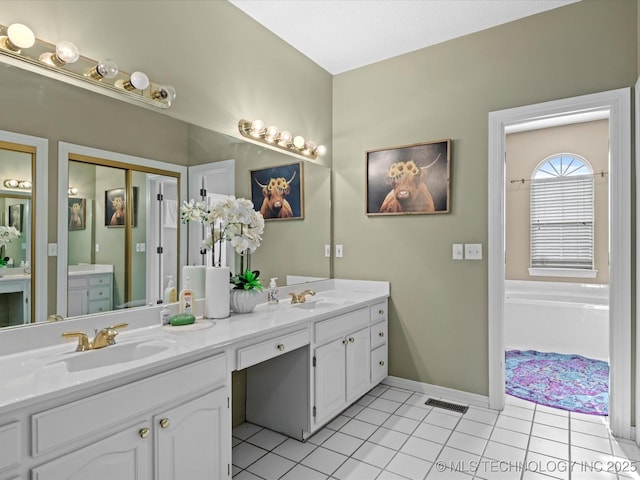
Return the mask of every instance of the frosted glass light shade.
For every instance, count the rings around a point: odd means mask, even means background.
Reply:
[[[317,147],[316,152],[318,156],[324,156],[327,152],[327,148],[326,146],[321,144]]]
[[[18,23],[10,25],[7,29],[7,36],[9,41],[8,48],[14,50],[11,46],[15,47],[15,51],[32,47],[35,43],[35,36],[29,27]]]
[[[149,84],[149,80],[146,74],[140,71],[136,71],[131,74],[129,81],[134,88],[141,90],[143,90],[147,88]]]
[[[293,145],[298,149],[303,149],[305,145],[305,141],[304,137],[300,136],[297,136],[293,138]]]
[[[106,59],[98,63],[98,64],[95,68],[96,73],[102,78],[112,79],[116,77],[119,71],[117,65],[111,59]]]
[[[80,55],[79,50],[77,46],[71,42],[67,41],[61,41],[56,44],[56,50],[55,54],[58,60],[63,64],[70,64],[75,62],[79,59]]]

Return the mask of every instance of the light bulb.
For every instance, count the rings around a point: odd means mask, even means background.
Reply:
[[[260,120],[254,120],[251,125],[250,134],[254,137],[259,137],[263,134],[265,127],[265,123]]]
[[[278,144],[282,146],[288,146],[292,139],[292,134],[288,131],[284,131],[282,132],[281,132],[278,138]]]
[[[300,150],[304,148],[305,144],[305,140],[304,137],[300,136],[297,136],[293,138],[293,143],[294,147]]]
[[[314,153],[317,147],[316,143],[312,141],[308,141],[305,145],[305,153],[310,155]]]
[[[63,64],[70,64],[75,62],[80,58],[79,50],[76,45],[71,42],[67,41],[59,41],[56,46],[56,52],[55,54],[58,60]]]
[[[19,186],[19,188],[27,189],[31,189],[32,185],[30,181],[21,181],[18,186]]]
[[[168,85],[166,86],[161,86],[152,94],[153,98],[162,100],[166,101],[170,104],[176,97],[176,92],[174,87]]]
[[[278,135],[278,129],[276,126],[272,125],[268,127],[267,128],[265,132],[265,140],[271,143],[275,142],[276,139]]]
[[[7,187],[12,188],[17,188],[19,183],[18,180],[12,179],[8,179],[4,181],[4,185]]]
[[[70,195],[74,195],[78,193],[78,189],[76,187],[72,187],[68,189],[68,194]]]
[[[324,156],[327,152],[327,148],[326,146],[321,144],[316,148],[316,152],[318,156]]]
[[[116,77],[119,71],[117,65],[113,61],[109,59],[105,59],[97,64],[88,74],[93,78],[96,79],[106,78],[111,79]]]
[[[16,23],[10,25],[7,29],[7,38],[5,44],[6,48],[19,53],[21,49],[32,47],[35,43],[35,37],[30,28],[22,24]]]
[[[135,89],[143,90],[147,88],[149,84],[149,80],[146,74],[140,71],[136,71],[131,74],[129,82]]]

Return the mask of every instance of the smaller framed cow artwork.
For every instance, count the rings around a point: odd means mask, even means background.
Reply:
[[[366,215],[372,215],[436,214],[450,212],[450,149],[451,139],[443,140],[384,149],[366,151]]]
[[[255,209],[261,213],[266,221],[273,220],[304,219],[303,162],[296,163],[278,166],[251,171],[251,197]]]

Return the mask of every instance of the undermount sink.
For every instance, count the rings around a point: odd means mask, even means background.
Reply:
[[[311,311],[318,309],[327,308],[335,308],[347,305],[349,302],[344,300],[332,299],[325,299],[312,300],[297,304],[293,304],[293,307]]]
[[[70,357],[50,363],[51,366],[62,363],[69,372],[74,372],[104,367],[144,359],[158,354],[167,350],[170,346],[160,343],[154,343],[147,341],[141,342],[134,342],[123,344],[118,344],[99,349],[82,352],[76,352],[68,354]]]

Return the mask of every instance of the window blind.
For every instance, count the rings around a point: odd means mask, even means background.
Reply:
[[[535,268],[566,268],[593,269],[594,204],[594,183],[592,175],[582,175],[582,176],[560,177],[548,179],[533,179],[531,185],[531,266]]]

